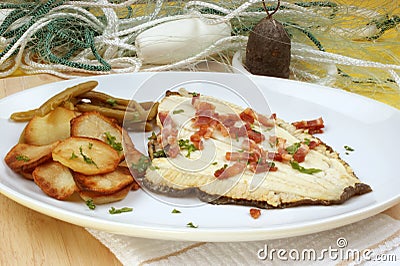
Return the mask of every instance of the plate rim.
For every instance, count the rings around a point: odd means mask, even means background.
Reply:
[[[396,196],[366,207],[347,213],[343,213],[332,218],[332,216],[322,219],[300,223],[301,227],[297,224],[293,225],[286,225],[285,228],[267,228],[259,227],[236,231],[234,237],[231,230],[203,228],[192,229],[179,227],[170,228],[151,226],[150,227],[132,224],[125,224],[72,212],[29,197],[11,188],[0,182],[0,193],[12,200],[26,207],[51,217],[73,224],[80,226],[123,235],[156,239],[194,241],[227,242],[264,240],[296,236],[328,230],[359,221],[377,214],[399,203],[400,203],[400,193]],[[281,79],[269,77],[255,76],[251,76],[250,79],[262,80],[269,79],[296,84],[300,84],[307,87],[311,86],[320,89],[324,89],[336,93],[350,95],[379,105],[383,108],[389,108],[391,111],[400,112],[399,110],[391,106],[359,94],[321,85],[291,80]],[[74,83],[90,79],[100,80],[104,78],[106,79],[111,75],[101,75],[99,76],[85,77],[72,80],[66,80],[44,84],[33,88],[15,93],[0,99],[0,104],[6,101],[12,97],[19,97],[26,93],[30,93],[31,89],[41,89],[52,84]],[[141,72],[139,73],[115,74],[112,76],[127,75],[141,75],[150,76],[154,74],[165,73],[199,75],[212,75],[216,74],[231,75],[238,75],[231,73],[201,72]],[[110,226],[117,226],[119,230],[111,230]],[[318,224],[318,229],[314,228]]]

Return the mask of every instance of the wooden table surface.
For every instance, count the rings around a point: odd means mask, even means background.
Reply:
[[[1,234],[0,255],[0,265],[121,265],[112,253],[96,239],[87,232],[84,228],[61,221],[36,212],[18,204],[2,195],[0,195],[0,230]],[[61,80],[49,75],[36,75],[27,77],[28,76],[0,79],[0,98],[25,89],[52,82]],[[384,212],[399,220],[400,220],[400,204],[399,204]]]

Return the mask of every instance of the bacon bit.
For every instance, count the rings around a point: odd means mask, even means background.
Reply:
[[[177,145],[179,144],[172,144],[174,145],[170,145],[166,153],[167,153],[168,157],[175,158],[179,154],[180,150],[179,146]]]
[[[224,169],[219,169],[216,172],[215,170],[214,176],[218,178],[219,179],[224,179],[235,176],[236,175],[243,172],[245,170],[246,166],[246,164],[240,162],[236,162],[236,163],[230,166],[225,168],[225,166],[223,167]]]
[[[208,109],[206,110],[200,110],[196,111],[196,116],[202,117],[206,117],[211,119],[213,118],[215,114],[214,110]]]
[[[312,140],[314,141],[310,141],[309,145],[308,145],[310,149],[314,149],[315,148],[319,145],[320,145],[320,141],[316,141]]]
[[[321,116],[319,118],[312,120],[305,121],[305,120],[294,122],[291,124],[293,125],[297,128],[295,129],[303,129],[307,130],[308,128],[308,133],[310,134],[323,133],[322,127],[323,129],[324,127],[324,122]]]
[[[254,123],[254,118],[253,118],[249,115],[245,113],[241,112],[243,113],[240,113],[240,117],[242,121],[246,122],[251,124]]]
[[[276,152],[268,152],[267,157],[268,159],[280,162],[284,161],[283,160],[282,155]]]
[[[309,130],[308,128],[308,133],[312,135],[315,134],[322,134],[324,131],[322,129],[318,129],[317,127],[317,129],[311,128]]]
[[[243,137],[247,135],[247,130],[245,126],[237,127],[233,126],[228,128],[229,135],[234,138],[241,137]]]
[[[310,149],[309,146],[305,145],[306,144],[301,144],[299,148],[295,153],[293,156],[293,159],[299,163],[303,162]]]
[[[200,101],[197,105],[195,109],[196,109],[197,112],[207,111],[211,111],[214,112],[216,108],[217,107],[213,104],[208,102],[202,101]]]
[[[240,119],[238,115],[234,114],[228,114],[224,115],[220,115],[217,117],[220,122],[221,123],[226,127],[230,127],[235,125],[236,122]]]
[[[253,162],[249,164],[249,169],[253,172],[257,174],[260,173],[272,171],[271,172],[277,171],[279,169],[273,164],[268,162],[264,162],[260,164]]]
[[[249,152],[245,152],[246,151],[242,152],[226,152],[225,158],[229,161],[238,161],[247,162],[249,159],[251,155]]]
[[[198,93],[194,93],[192,99],[191,104],[196,107],[196,106],[199,102],[200,98],[200,94]]]
[[[250,139],[256,142],[257,143],[261,143],[265,138],[265,136],[259,132],[257,132],[253,130],[248,130],[247,132],[249,139]]]
[[[160,142],[163,147],[166,147],[167,145],[176,143],[176,139],[178,134],[178,132],[176,128],[174,128],[174,124],[172,120],[171,120],[167,117],[164,121],[164,126],[162,130],[161,131],[161,142]]]
[[[286,162],[291,160],[292,159],[292,155],[288,154],[286,150],[282,149],[278,149],[278,152],[268,152],[267,157],[269,159],[280,162]]]
[[[190,140],[192,142],[197,142],[201,141],[201,137],[198,133],[197,131],[195,134],[191,135]]]
[[[249,212],[251,217],[254,219],[258,219],[260,217],[261,213],[260,209],[252,208],[251,208]]]
[[[212,137],[214,129],[211,127],[207,127],[206,131],[203,136],[205,139],[210,139]]]
[[[240,116],[241,120],[248,123],[253,124],[255,119],[256,119],[256,115],[254,111],[250,108],[247,108],[241,112],[239,116]]]
[[[221,124],[217,124],[216,129],[220,131],[223,136],[225,137],[229,136],[229,132],[227,128],[226,126],[225,128],[225,126]]]
[[[287,140],[283,138],[279,137],[275,137],[275,143],[277,148],[280,149],[285,149],[285,147]]]
[[[223,172],[224,172],[227,167],[226,163],[222,168],[218,169],[214,172],[214,176],[218,178],[220,177]]]
[[[190,136],[190,140],[196,148],[196,149],[201,150],[204,148],[203,145],[200,134],[199,135],[199,131]]]
[[[174,158],[178,155],[180,150],[177,141],[178,130],[175,127],[175,125],[173,121],[169,115],[168,117],[168,113],[164,112],[160,112],[159,115],[160,121],[162,121],[163,125],[163,127],[161,131],[161,139],[157,138],[157,139],[161,144],[163,148],[166,152],[166,155],[169,157]]]
[[[258,115],[258,120],[263,126],[264,124],[264,126],[269,128],[274,126],[275,124],[276,115],[274,114],[272,114],[270,118],[267,117],[263,115],[259,114]]]
[[[164,124],[164,122],[168,115],[168,112],[164,111],[162,111],[158,113],[158,116],[160,121],[163,126]]]
[[[200,127],[204,125],[209,125],[212,120],[212,118],[205,116],[196,116],[193,120],[194,124],[193,122],[193,127],[198,128],[196,127]]]
[[[282,160],[286,162],[291,160],[292,159],[292,155],[287,152],[286,149],[278,149],[278,154],[279,152],[282,158]]]
[[[247,138],[243,140],[242,145],[241,144],[242,149],[250,151],[251,149],[252,151],[257,150],[261,148],[253,141],[254,140],[248,139]]]

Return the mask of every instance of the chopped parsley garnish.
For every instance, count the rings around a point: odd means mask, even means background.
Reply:
[[[301,172],[302,173],[308,174],[312,174],[317,173],[322,171],[321,169],[311,168],[304,168],[303,166],[299,165],[299,163],[295,161],[291,161],[290,163],[293,169],[295,169]]]
[[[188,93],[194,97],[198,96],[200,94],[195,92],[193,92]]]
[[[78,158],[78,157],[73,151],[70,158],[71,159],[73,159]]]
[[[113,207],[112,206],[110,210],[109,208],[109,213],[112,214],[118,214],[126,212],[130,212],[133,211],[133,208],[125,207],[118,209],[117,209]]]
[[[176,213],[180,213],[182,212],[176,209],[173,209],[171,213],[178,214]]]
[[[121,151],[123,150],[122,145],[120,142],[116,142],[116,137],[111,135],[109,132],[105,132],[104,134],[106,137],[106,143],[110,145],[111,147],[117,151]]]
[[[90,142],[88,145],[89,149],[92,149],[93,145],[94,144]]]
[[[175,110],[174,109],[173,114],[177,114],[184,113],[184,110],[182,109],[177,109],[179,110]]]
[[[28,156],[24,155],[17,155],[16,158],[16,160],[21,161],[27,162],[31,160],[30,159]]]
[[[146,171],[146,170],[151,164],[151,163],[150,159],[146,156],[142,155],[139,160],[138,163],[132,163],[131,167],[136,170],[139,172],[137,173],[142,173]]]
[[[344,147],[346,151],[354,151],[354,149],[349,146],[345,145]]]
[[[293,144],[292,145],[287,147],[286,150],[288,153],[292,155],[296,153],[299,148],[300,148],[301,144],[302,143],[298,142]]]
[[[85,202],[86,204],[90,210],[94,210],[96,207],[96,205],[94,204],[92,199],[89,199]]]
[[[118,103],[117,102],[116,100],[112,98],[109,98],[105,101],[112,106],[114,106]]]
[[[190,156],[191,152],[195,151],[198,149],[193,145],[195,144],[189,144],[189,140],[187,138],[186,140],[180,139],[178,143],[181,150],[187,150],[188,152],[186,156],[188,159]]]
[[[306,138],[303,140],[303,142],[305,145],[309,145],[311,141],[310,139]]]
[[[154,151],[153,156],[155,158],[166,157],[165,151],[164,150],[160,150],[155,152]]]
[[[217,162],[213,162],[212,165],[217,165],[218,163]]]
[[[193,224],[194,223],[191,222],[187,223],[187,227],[194,228],[198,228],[198,226]]]
[[[82,147],[79,148],[80,152],[81,156],[82,156],[84,161],[88,164],[92,164],[96,166],[98,168],[97,164],[89,157],[83,153]]]

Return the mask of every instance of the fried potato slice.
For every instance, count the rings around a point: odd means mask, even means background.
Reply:
[[[95,138],[81,137],[70,137],[60,142],[53,150],[52,155],[54,161],[57,161],[75,171],[87,175],[92,175],[108,173],[115,170],[120,160],[118,152],[109,145]]]
[[[20,172],[19,174],[25,178],[29,180],[34,180],[32,173],[33,172]]]
[[[69,168],[57,162],[52,161],[47,163],[40,165],[36,167],[32,174],[34,181],[41,189],[43,192],[49,196],[59,200],[64,200],[69,198],[77,189],[73,176]]]
[[[86,112],[75,118],[71,122],[71,136],[77,136],[95,138],[100,140],[108,144],[118,152],[120,156],[120,160],[122,160],[124,156],[123,148],[122,143],[122,128],[111,119],[104,116],[98,112]]]
[[[25,176],[25,175],[21,173],[30,173],[39,165],[52,159],[52,151],[55,146],[58,145],[58,142],[54,142],[54,143],[46,145],[40,146],[22,143],[16,144],[7,154],[5,158],[6,163],[12,170]]]
[[[86,175],[78,173],[74,173],[73,177],[78,188],[78,192],[82,199],[87,200],[92,199],[94,203],[99,204],[107,203],[123,199],[129,191],[134,183],[134,180],[130,173],[128,168],[122,167],[118,167],[115,171],[105,174],[95,175]]]
[[[58,107],[46,115],[42,117],[35,115],[28,123],[22,134],[24,134],[22,138],[25,143],[36,145],[46,145],[50,143],[68,138],[70,135],[70,121],[77,116],[75,112],[62,107]]]
[[[87,191],[78,191],[79,194],[81,198],[85,201],[92,200],[94,204],[105,204],[122,200],[126,197],[130,190],[132,185],[130,185],[112,194],[103,194],[95,192]]]

